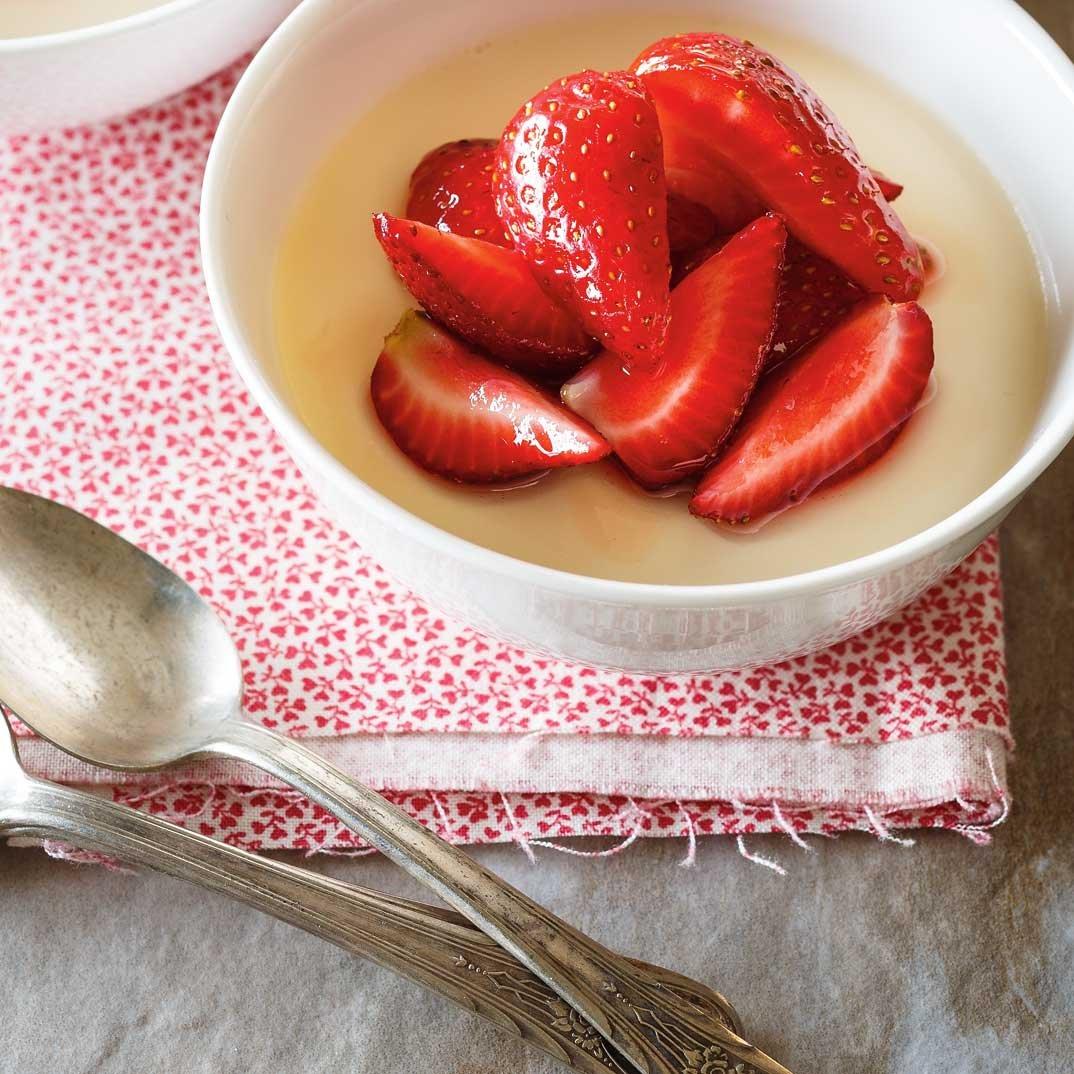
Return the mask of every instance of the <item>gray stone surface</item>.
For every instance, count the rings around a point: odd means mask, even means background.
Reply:
[[[681,843],[653,841],[612,860],[586,863],[545,852],[535,869],[512,847],[479,851],[481,859],[571,920],[623,951],[663,963],[723,989],[737,1004],[755,1038],[799,1074],[982,1074],[1002,1069],[1064,1074],[1074,1069],[1074,525],[1074,453],[1068,451],[1017,509],[1003,533],[1012,698],[1020,747],[1011,777],[1017,807],[991,848],[978,848],[955,835],[924,835],[913,850],[886,846],[864,837],[819,841],[810,856],[781,840],[755,840],[755,847],[790,867],[785,879],[742,859],[728,841],[704,841],[692,871],[677,867],[686,850]],[[166,879],[57,864],[34,851],[0,849],[0,1074],[247,1074],[253,1072],[393,1074],[553,1074],[557,1067],[479,1022],[386,973],[253,912]],[[417,887],[382,861],[316,862],[314,868],[421,898]],[[1074,48],[1074,4],[1069,0],[1027,0],[1026,5],[1068,49]]]

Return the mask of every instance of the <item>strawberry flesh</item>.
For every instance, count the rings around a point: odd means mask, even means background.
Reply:
[[[461,237],[420,223],[380,213],[373,215],[374,231],[387,257],[412,295],[432,317],[507,365],[537,377],[561,382],[574,373],[596,346],[569,311],[547,295],[536,281],[519,253],[478,239]]]
[[[898,426],[864,451],[841,469],[818,485],[814,493],[839,485],[866,470],[888,453],[905,428],[906,421]]]
[[[701,481],[689,508],[694,514],[730,523],[760,521],[807,498],[823,482],[849,465],[908,420],[922,399],[933,367],[933,333],[930,318],[917,303],[894,304],[879,296],[867,299],[832,332],[773,373],[755,394],[726,450]]]
[[[632,66],[654,99],[665,141],[665,162],[671,191],[707,205],[703,191],[712,190],[720,202],[726,201],[731,180],[757,199],[758,203],[783,215],[792,235],[837,266],[866,292],[884,294],[896,301],[917,298],[923,285],[920,252],[842,126],[806,83],[772,56],[748,42],[718,33],[693,33],[665,39],[647,48]]]
[[[406,455],[428,471],[466,484],[499,482],[551,469],[593,462],[610,454],[606,441],[552,397],[517,374],[495,364],[420,313],[408,311],[388,338],[372,374],[371,391],[374,407],[383,426]]]
[[[505,247],[513,245],[496,212],[492,186],[498,141],[492,139],[464,139],[443,144],[422,157],[411,178],[405,212],[407,218],[429,225],[439,230],[469,238],[476,238]]]
[[[840,321],[865,294],[835,266],[789,236],[786,246],[775,329],[767,365],[771,367],[791,357],[805,346],[815,341]],[[720,236],[681,260],[675,267],[672,279],[676,285],[715,254],[728,240]]]
[[[506,127],[501,141],[494,184],[498,211],[515,244],[547,291],[571,309],[603,344],[631,361],[650,365],[664,345],[669,315],[669,255],[666,188],[660,130],[654,106],[638,79],[627,73],[586,71],[555,82],[524,105]]]
[[[626,371],[617,355],[605,350],[561,389],[563,401],[599,429],[612,445],[621,462],[643,486],[654,488],[676,483],[704,468],[734,427],[760,375],[772,336],[786,230],[778,216],[766,216],[750,225],[683,281],[671,294],[671,331],[658,368]]]

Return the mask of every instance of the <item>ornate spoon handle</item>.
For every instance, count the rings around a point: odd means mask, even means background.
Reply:
[[[398,973],[513,1032],[560,1061],[588,1074],[625,1074],[629,1069],[588,1023],[508,953],[458,915],[350,885],[234,848],[80,791],[35,780],[25,782],[17,806],[0,810],[0,827],[10,834],[60,838],[194,883],[246,903]],[[666,1005],[690,1008],[699,1018],[733,1029],[735,1016],[723,997],[688,979],[657,967],[635,964],[658,983]]]
[[[408,816],[295,741],[251,723],[235,721],[207,751],[244,760],[269,772],[318,802],[478,926],[582,1015],[629,1065],[643,1074],[690,1074],[694,1071],[753,1069],[760,1074],[789,1074],[784,1067],[724,1026],[679,1003],[668,1003],[668,994],[659,979],[576,930]]]

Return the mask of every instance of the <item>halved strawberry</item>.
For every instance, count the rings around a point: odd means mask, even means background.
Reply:
[[[497,139],[463,139],[443,144],[422,157],[411,177],[405,214],[408,218],[460,236],[480,239],[506,247],[513,245],[496,212],[492,188]]]
[[[388,338],[371,377],[372,400],[379,419],[402,451],[425,469],[460,482],[487,484],[550,469],[592,462],[609,455],[610,447],[593,429],[518,374],[494,364],[417,311],[408,311]]]
[[[721,234],[725,236],[738,230],[763,211],[754,197],[743,191],[740,182],[727,174],[716,190],[711,188],[709,176],[703,172],[692,180],[684,179],[681,168],[675,173],[669,172],[668,222],[669,240],[672,256],[672,286],[691,269],[684,267],[683,258],[707,246]],[[874,168],[870,170],[886,200],[893,203],[905,188]],[[707,204],[692,200],[681,192],[699,183]],[[694,259],[693,268],[701,261]],[[675,156],[674,147],[668,155]]]
[[[888,453],[905,428],[907,423],[903,422],[890,432],[857,456],[841,469],[826,479],[817,486],[814,493],[836,486],[866,470]]]
[[[608,439],[622,463],[643,486],[660,487],[679,481],[703,469],[732,430],[757,382],[767,353],[774,324],[780,272],[787,232],[780,218],[769,215],[748,226],[679,285],[671,294],[672,323],[660,364],[653,370],[625,370],[619,356],[605,350],[562,388],[561,396],[570,408],[590,421]]]
[[[410,292],[431,316],[506,364],[541,378],[561,380],[573,374],[596,346],[571,313],[541,290],[519,253],[476,239],[466,238],[440,231],[427,225],[380,213],[374,215],[374,230],[388,258]]]
[[[673,291],[684,279],[718,252],[727,242],[731,236],[721,234],[712,238],[701,246],[693,250],[685,251],[673,260],[671,282]]]
[[[774,336],[770,365],[790,357],[834,326],[864,296],[864,292],[837,267],[793,238],[787,244],[776,331]]]
[[[669,192],[667,210],[669,243],[672,259],[672,279],[674,280],[676,261],[713,241],[720,232],[716,216],[706,206]]]
[[[775,328],[767,365],[773,366],[792,356],[804,346],[814,341],[835,325],[865,294],[840,270],[790,236],[786,245]],[[722,235],[678,261],[673,272],[673,286],[677,284],[713,256],[728,240]]]
[[[554,83],[525,104],[503,132],[494,184],[500,217],[509,229],[515,244],[547,291],[573,310],[603,343],[629,360],[651,362],[663,347],[667,329],[669,301],[669,261],[666,187],[659,125],[653,105],[638,79],[627,73],[585,71]]]
[[[924,282],[918,249],[839,122],[799,76],[749,42],[721,34],[695,33],[660,40],[644,51],[633,66],[654,100],[665,140],[665,160],[671,190],[697,201],[704,189],[716,190],[721,201],[727,198],[728,175],[765,207],[782,214],[792,235],[838,266],[863,289],[901,300],[916,298]],[[689,187],[677,186],[676,177],[686,174]]]
[[[894,304],[879,296],[867,299],[830,334],[773,373],[755,394],[725,452],[703,478],[689,508],[694,514],[732,523],[760,520],[805,499],[825,480],[842,470],[910,417],[925,392],[933,364],[933,333],[930,318],[917,303]]]
[[[754,193],[729,171],[715,168],[710,161],[711,153],[706,149],[704,160],[695,159],[695,148],[683,136],[691,134],[681,125],[674,125],[664,136],[666,173],[669,192],[669,232],[673,222],[672,210],[687,205],[694,214],[705,213],[710,219],[711,235],[735,233],[765,212],[765,207]],[[687,244],[672,242],[672,252],[685,248]]]

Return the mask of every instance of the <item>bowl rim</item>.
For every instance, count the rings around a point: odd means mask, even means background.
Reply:
[[[77,44],[138,29],[169,18],[191,8],[211,4],[215,0],[159,0],[154,6],[123,16],[69,29],[9,38],[0,38],[0,54],[28,52]]]
[[[1074,437],[1074,406],[1057,414],[1023,449],[1017,460],[991,485],[963,507],[924,530],[875,552],[811,571],[754,581],[697,585],[631,582],[569,572],[518,559],[452,534],[410,512],[364,482],[325,448],[265,377],[253,347],[248,347],[226,285],[222,260],[215,238],[215,222],[226,217],[222,196],[231,149],[241,137],[247,113],[255,106],[263,87],[292,53],[293,39],[315,23],[325,0],[306,0],[285,19],[243,73],[223,113],[208,156],[200,206],[200,236],[202,263],[214,317],[228,352],[247,388],[303,467],[326,474],[354,500],[384,523],[433,551],[480,569],[546,590],[608,604],[695,608],[751,605],[836,591],[931,556],[985,525],[1009,508]],[[1031,44],[1034,60],[1045,70],[1074,115],[1074,62],[1016,0],[977,0],[977,4]]]

